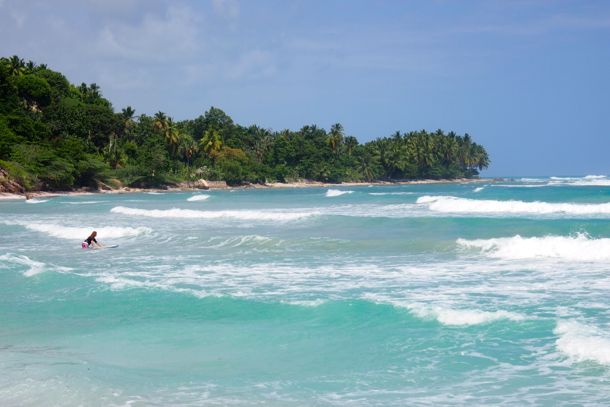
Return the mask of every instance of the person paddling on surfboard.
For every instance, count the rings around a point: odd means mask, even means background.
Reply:
[[[103,246],[99,243],[98,243],[96,239],[97,233],[98,232],[94,231],[90,234],[90,236],[85,239],[82,243],[82,248],[85,249],[90,247],[93,246],[92,248],[100,248]]]

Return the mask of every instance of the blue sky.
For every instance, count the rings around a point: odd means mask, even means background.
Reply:
[[[468,134],[487,148],[494,162],[485,175],[533,175],[610,174],[610,1],[564,0],[542,0],[300,1],[240,1],[74,0],[36,1],[0,0],[0,55],[20,55],[65,73],[72,82],[96,82],[118,110],[130,104],[139,112],[152,114],[160,109],[178,119],[193,118],[212,106],[220,107],[242,125],[255,124],[278,130],[314,123],[327,128],[337,121],[362,142],[399,131],[440,128]]]

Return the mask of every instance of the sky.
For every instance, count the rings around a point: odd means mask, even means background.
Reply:
[[[485,176],[610,174],[610,1],[602,0],[367,0],[256,0],[163,1],[159,0],[0,0],[0,56],[18,55],[64,73],[72,83],[97,83],[117,111],[130,104],[139,113],[152,114],[161,110],[179,120],[197,117],[212,106],[221,108],[241,125],[255,124],[275,130],[298,129],[309,123],[327,128],[338,122],[361,142],[401,132],[423,129],[468,133],[488,150],[492,163]]]

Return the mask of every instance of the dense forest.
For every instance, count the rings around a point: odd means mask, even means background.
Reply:
[[[461,136],[454,133],[418,131],[398,133],[362,144],[354,137],[346,135],[341,124],[334,124],[328,131],[315,125],[307,125],[296,131],[286,130],[274,131],[254,125],[244,126],[237,124],[220,109],[212,107],[196,119],[176,121],[161,111],[151,116],[139,114],[129,105],[117,113],[95,83],[76,86],[69,83],[65,76],[48,68],[15,56],[0,59],[0,167],[27,190],[63,190],[81,187],[96,188],[104,184],[112,186],[158,187],[196,179],[223,180],[232,185],[251,183],[282,182],[307,179],[328,182],[476,177],[479,170],[486,168],[490,161],[484,148],[474,142],[468,134]]]

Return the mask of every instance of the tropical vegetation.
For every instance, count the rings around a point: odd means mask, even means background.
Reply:
[[[327,130],[315,125],[307,125],[296,131],[290,130],[273,131],[256,125],[244,126],[237,124],[221,109],[212,107],[192,120],[175,120],[164,112],[138,115],[130,105],[117,112],[96,83],[72,85],[63,74],[14,56],[0,59],[0,167],[27,190],[38,189],[54,190],[88,187],[112,186],[157,187],[195,179],[223,180],[231,185],[299,180],[312,180],[330,182],[474,177],[490,163],[487,151],[468,136],[442,132],[414,131],[378,138],[363,144],[355,137],[347,135],[342,125],[337,123]]]

